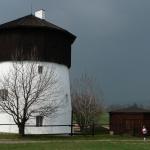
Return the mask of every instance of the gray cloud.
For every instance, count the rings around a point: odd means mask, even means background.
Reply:
[[[130,103],[136,101],[140,103],[147,102],[150,98],[149,89],[150,91],[150,71],[149,67],[150,61],[150,16],[149,18],[150,10],[150,0],[85,0],[42,0],[44,1],[38,0],[12,0],[14,1],[6,0],[0,2],[0,23],[2,23],[31,13],[30,7],[32,2],[33,7],[33,11],[40,8],[44,8],[46,11],[46,19],[64,28],[78,36],[73,46],[72,53],[72,57],[71,80],[80,74],[86,72],[95,77],[96,77],[104,92],[106,103]]]

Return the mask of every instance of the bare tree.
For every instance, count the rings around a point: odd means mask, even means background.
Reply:
[[[24,61],[23,57],[17,54],[14,59],[12,65],[8,70],[8,72],[1,78],[0,83],[0,107],[3,111],[12,116],[13,119],[15,123],[18,127],[20,135],[24,136],[25,132],[25,125],[28,120],[32,117],[38,114],[38,115],[43,116],[48,116],[54,114],[57,110],[59,106],[59,102],[57,102],[58,95],[59,89],[55,73],[54,68],[48,69],[45,65],[42,72],[43,73],[38,73],[38,69],[39,61],[35,60],[35,56],[31,56],[29,61]],[[20,61],[17,61],[19,56]]]
[[[79,79],[74,81],[72,85],[72,89],[71,89],[73,113],[74,113],[76,122],[77,122],[80,127],[81,131],[86,131],[92,124],[97,122],[100,115],[102,111],[102,95],[101,93],[99,97],[97,93],[95,87],[94,89],[95,84],[94,79],[91,78],[86,75],[81,75],[83,76]]]

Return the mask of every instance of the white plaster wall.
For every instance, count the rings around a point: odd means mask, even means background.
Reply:
[[[59,96],[62,102],[61,108],[58,110],[57,115],[54,116],[56,117],[49,116],[51,117],[44,117],[43,124],[44,125],[71,125],[71,111],[72,111],[71,107],[70,88],[69,73],[69,69],[64,65],[57,64],[55,63],[39,62],[39,64],[43,66],[43,68],[47,66],[50,70],[53,66],[57,79],[57,84],[59,84],[61,88],[61,91]],[[27,125],[31,125],[34,127],[26,127],[25,129],[25,133],[28,134],[57,134],[70,133],[71,131],[71,127],[67,126],[60,126],[52,127],[48,126],[44,127],[37,127],[33,126],[36,125],[36,121],[35,118],[31,118],[27,123]],[[3,112],[0,112],[0,124],[13,124],[11,125],[0,125],[0,132],[18,133],[18,129],[14,122],[11,116]],[[7,73],[12,66],[12,62],[8,61],[10,62],[1,62],[0,65],[0,79],[3,75],[7,75]],[[24,62],[27,63],[33,63],[31,62]],[[38,68],[38,63],[37,65]]]

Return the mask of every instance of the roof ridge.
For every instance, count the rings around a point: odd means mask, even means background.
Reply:
[[[111,112],[143,112],[141,111],[146,112],[150,112],[150,110],[140,107],[136,106],[137,107],[133,106],[128,106],[130,107],[126,107],[114,110],[110,111]]]
[[[70,33],[68,31],[52,23],[45,20],[46,19],[41,19],[37,17],[32,14],[28,15],[27,15],[11,21],[1,24],[0,25],[0,29],[9,28],[11,28],[21,26],[30,26],[35,27],[33,26],[38,27],[36,26],[42,27],[46,27],[62,31]]]

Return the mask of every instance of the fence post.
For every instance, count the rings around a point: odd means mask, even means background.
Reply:
[[[92,136],[96,135],[95,134],[95,125],[93,120],[92,129]]]
[[[71,136],[73,136],[73,111],[71,111]]]

